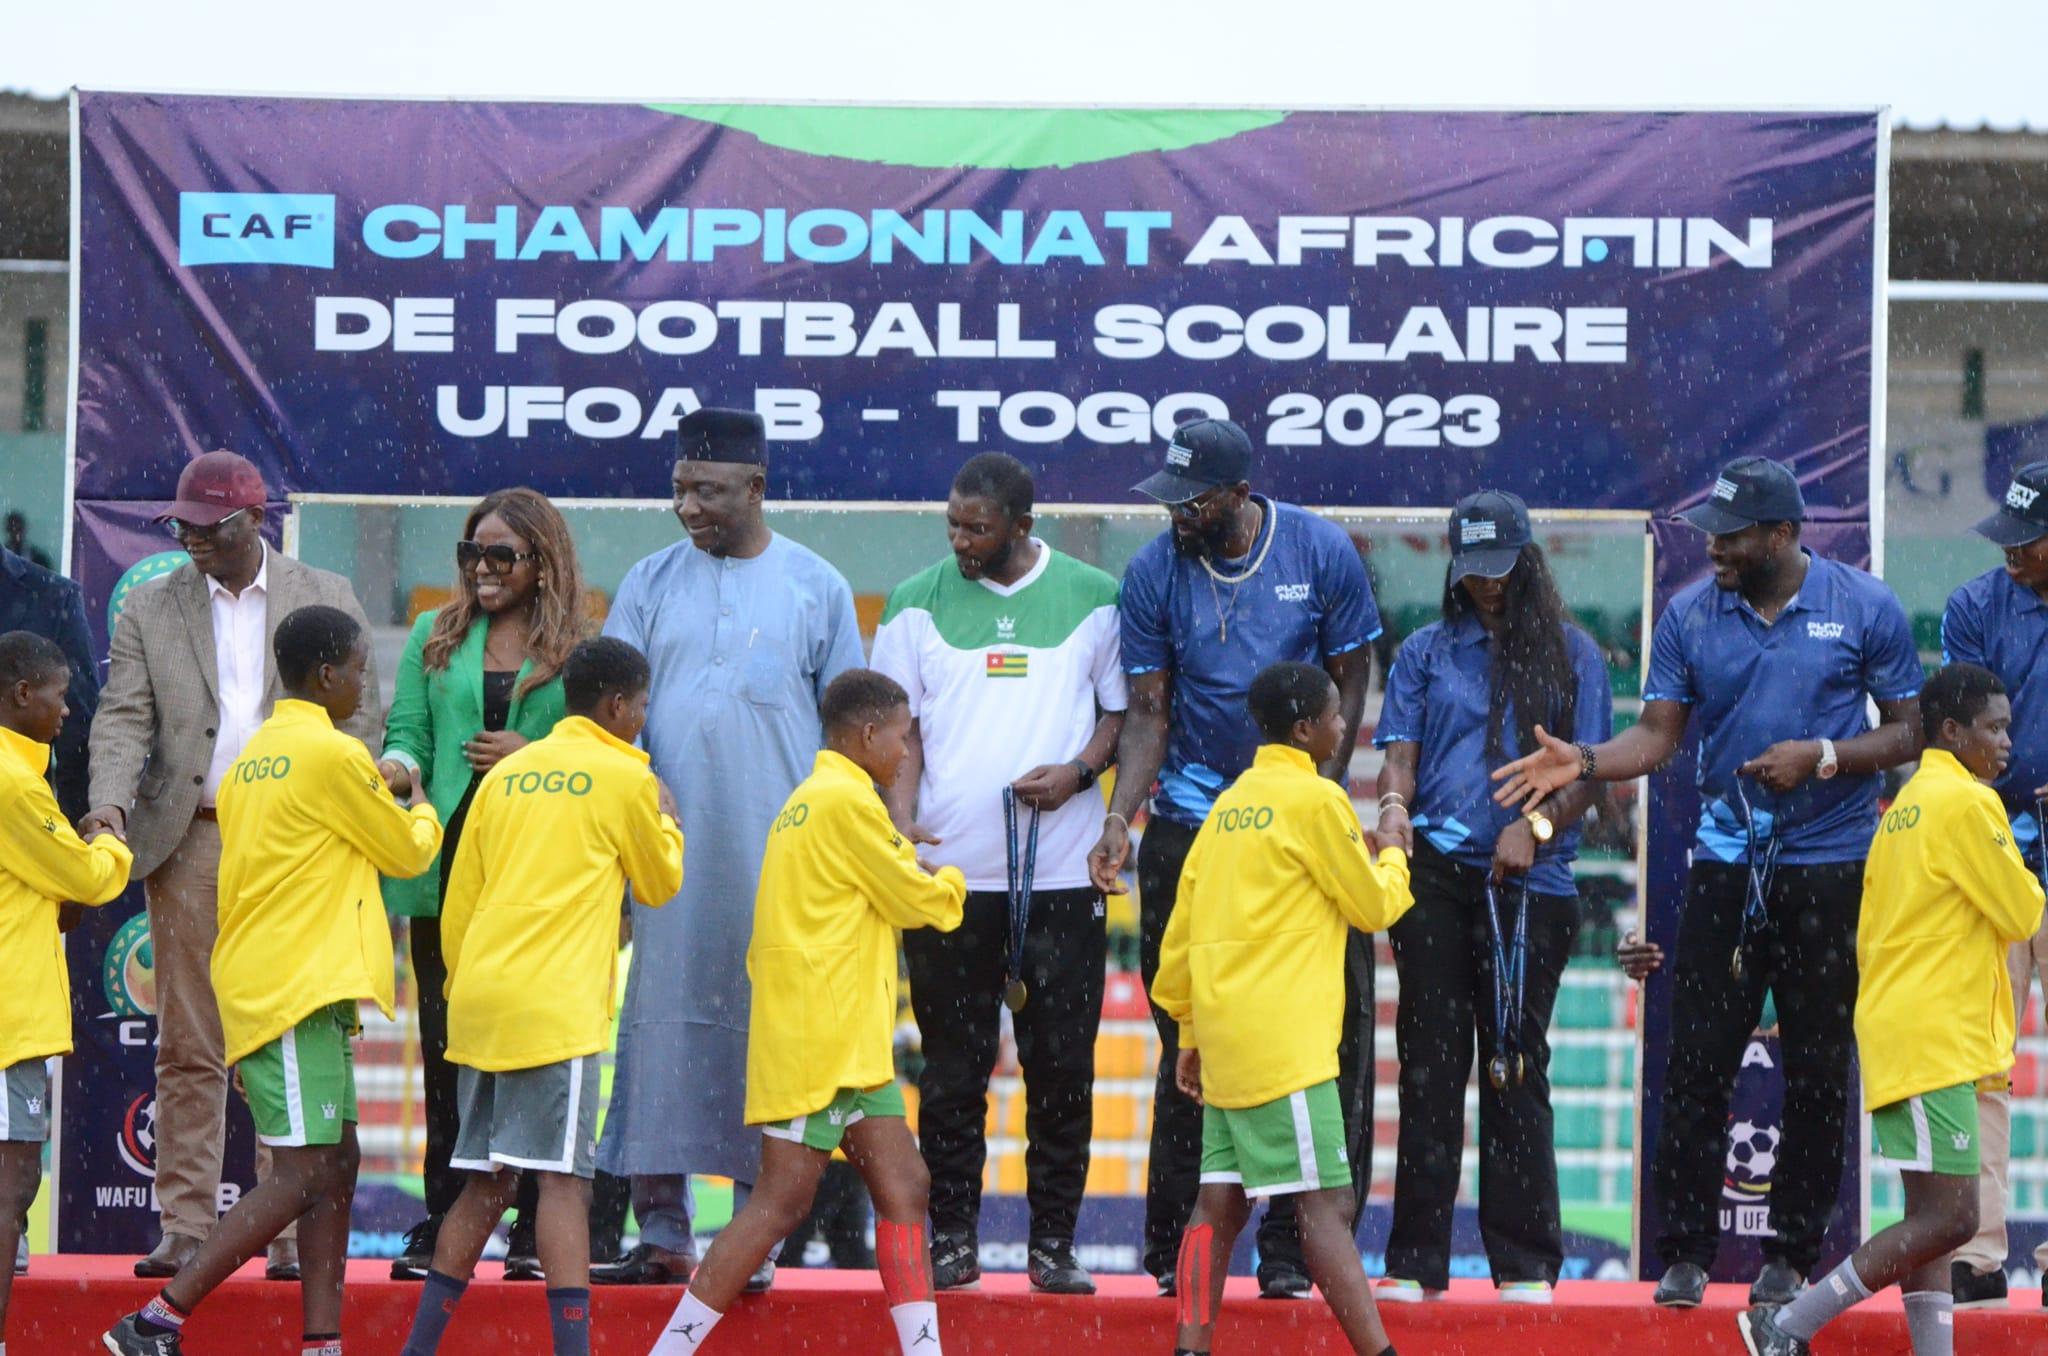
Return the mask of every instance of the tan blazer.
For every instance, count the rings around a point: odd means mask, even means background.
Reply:
[[[206,579],[189,563],[131,592],[117,620],[111,643],[109,671],[90,735],[90,805],[123,807],[136,878],[148,875],[170,856],[192,821],[213,756],[219,703],[216,649]],[[339,608],[369,626],[347,579],[272,552],[267,560],[264,718],[281,695],[271,643],[280,620],[298,608],[319,603]],[[382,709],[373,657],[367,676],[362,707],[342,728],[374,750],[381,745]]]

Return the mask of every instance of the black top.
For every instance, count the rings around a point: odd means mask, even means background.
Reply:
[[[504,730],[509,722],[511,702],[518,675],[515,670],[486,670],[483,675],[483,730],[492,732]],[[445,826],[441,863],[439,895],[443,903],[467,812],[483,774],[473,772],[471,780]]]

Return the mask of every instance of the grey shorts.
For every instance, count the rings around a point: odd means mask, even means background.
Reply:
[[[51,1090],[46,1061],[39,1057],[21,1061],[0,1071],[0,1141],[42,1143],[49,1139],[50,1094]]]
[[[454,1169],[493,1173],[501,1166],[574,1175],[587,1179],[594,1176],[600,1071],[599,1056],[592,1055],[529,1069],[489,1072],[458,1065],[457,1092],[460,1126],[449,1162]]]

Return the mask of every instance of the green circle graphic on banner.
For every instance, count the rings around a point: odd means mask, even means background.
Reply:
[[[153,1015],[157,1012],[152,943],[147,912],[138,912],[120,927],[109,942],[103,959],[102,978],[104,993],[114,1015],[125,1018]]]
[[[166,575],[185,563],[189,558],[181,549],[157,553],[144,558],[128,568],[116,583],[109,598],[107,623],[110,638],[127,597],[137,587],[153,579]]]

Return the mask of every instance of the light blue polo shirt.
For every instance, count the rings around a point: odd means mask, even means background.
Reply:
[[[1402,644],[1391,670],[1374,743],[1382,748],[1398,741],[1419,743],[1418,784],[1410,822],[1439,851],[1465,865],[1488,868],[1499,835],[1520,813],[1494,803],[1494,768],[1521,756],[1513,701],[1504,710],[1501,757],[1493,760],[1486,752],[1493,642],[1481,621],[1471,615],[1454,622],[1436,622],[1420,628]],[[1567,646],[1577,684],[1572,729],[1549,731],[1577,742],[1600,743],[1611,736],[1611,694],[1605,662],[1595,641],[1577,626],[1566,626]],[[1576,823],[1541,847],[1525,883],[1536,894],[1576,895],[1571,868],[1582,832]]]
[[[1734,590],[1721,590],[1710,577],[1679,592],[1656,624],[1644,701],[1676,701],[1690,706],[1699,741],[1697,786],[1703,803],[1696,850],[1707,859],[1732,864],[1747,860],[1747,845],[1736,793],[1736,768],[1780,741],[1828,738],[1840,742],[1870,730],[1866,700],[1895,701],[1917,697],[1924,679],[1903,607],[1885,583],[1864,571],[1807,552],[1808,572],[1799,594],[1770,625]],[[1759,833],[1778,832],[1783,865],[1813,865],[1861,861],[1876,827],[1878,776],[1843,774],[1828,780],[1813,778],[1787,794],[1773,794],[1751,778],[1742,787],[1757,812]]]
[[[1212,579],[1201,560],[1176,551],[1170,529],[1141,549],[1125,571],[1120,600],[1122,660],[1129,676],[1165,671],[1171,675],[1170,733],[1153,812],[1185,826],[1200,826],[1214,801],[1250,764],[1261,739],[1245,705],[1251,681],[1263,668],[1283,660],[1316,664],[1358,648],[1380,635],[1381,621],[1359,553],[1343,529],[1298,507],[1256,496],[1264,515],[1259,538],[1244,561],[1216,563],[1223,580]]]
[[[1968,662],[1996,673],[2006,689],[2012,707],[2011,756],[2008,771],[1994,784],[2013,820],[2015,842],[2031,862],[2038,864],[2041,833],[2033,792],[2048,782],[2048,608],[2032,590],[2018,585],[2001,566],[1966,582],[1950,596],[1942,620],[1943,663]]]

